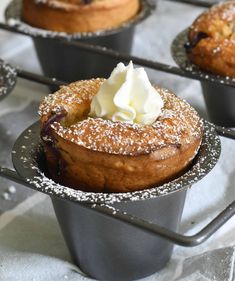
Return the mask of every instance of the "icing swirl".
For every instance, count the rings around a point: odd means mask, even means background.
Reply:
[[[93,99],[91,103],[91,107],[89,115],[92,117],[98,117],[110,120],[114,122],[120,121],[132,124],[135,123],[143,125],[148,125],[153,123],[157,119],[161,112],[163,105],[163,101],[157,90],[152,86],[144,69],[140,68],[134,69],[131,61],[127,67],[123,63],[119,63],[110,76],[101,86],[98,92]]]

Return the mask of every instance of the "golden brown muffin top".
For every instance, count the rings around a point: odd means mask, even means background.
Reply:
[[[227,1],[214,6],[205,12],[196,19],[191,27],[190,26],[189,39],[192,40],[200,32],[204,33],[208,36],[216,40],[233,39],[234,41],[235,37],[235,1]]]
[[[92,99],[99,89],[104,80],[102,79],[93,79],[91,80],[79,81],[63,87],[53,95],[47,96],[41,104],[39,110],[42,123],[45,125],[51,117],[57,114],[66,113],[65,118],[60,122],[54,122],[51,126],[54,132],[65,139],[83,147],[91,150],[113,154],[128,155],[134,155],[147,154],[153,152],[158,149],[169,146],[176,146],[180,148],[182,144],[186,146],[202,136],[202,122],[196,111],[186,102],[182,100],[167,90],[159,87],[156,87],[164,102],[164,107],[161,114],[153,124],[149,125],[130,124],[122,122],[115,122],[99,118],[92,118],[87,116],[90,109],[90,104]]]

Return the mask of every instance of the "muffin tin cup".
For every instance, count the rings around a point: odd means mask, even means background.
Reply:
[[[94,77],[102,77],[107,78],[119,61],[118,59],[111,58],[81,50],[74,46],[66,45],[62,43],[57,39],[50,39],[33,37],[32,39],[34,43],[35,49],[43,71],[44,75],[51,77],[56,77],[57,79],[69,82],[86,79],[90,79]],[[99,45],[127,53],[131,53],[132,44],[134,33],[134,26],[128,27],[128,29],[116,34],[85,39],[79,39],[79,41],[95,45]],[[56,88],[51,88],[53,92]]]
[[[208,112],[209,118],[212,122],[218,125],[226,127],[235,127],[235,88],[233,87],[222,85],[216,85],[210,82],[201,82],[201,85],[204,98]]]
[[[129,225],[98,213],[86,209],[75,203],[52,197],[53,206],[64,237],[74,262],[89,276],[99,280],[116,281],[136,280],[150,275],[162,269],[171,257],[174,244],[162,238],[149,233],[143,230],[136,229],[135,226]],[[165,196],[147,200],[123,202],[110,205],[111,207],[139,218],[159,225],[173,231],[177,231],[181,220],[185,199],[186,189]]]
[[[188,30],[184,30],[184,31],[177,35],[172,44],[172,55],[177,64],[184,70],[188,72],[193,73],[195,77],[201,78],[201,84],[203,96],[205,101],[210,121],[220,126],[229,127],[235,127],[235,90],[234,83],[235,79],[227,77],[223,77],[209,73],[200,69],[189,61],[184,45],[188,42],[187,36]],[[220,79],[220,83],[212,83],[216,78],[216,80]],[[231,85],[228,85],[230,81]]]
[[[120,60],[117,58],[111,58],[81,50],[76,47],[61,43],[61,39],[73,40],[112,49],[116,51],[128,54],[131,52],[134,34],[135,32],[135,26],[150,15],[155,6],[147,1],[143,0],[140,2],[142,3],[141,10],[135,18],[118,28],[109,30],[92,33],[78,33],[70,34],[48,31],[32,27],[21,21],[21,10],[22,0],[13,0],[7,8],[5,14],[6,19],[10,25],[14,26],[17,32],[23,31],[32,37],[36,51],[39,60],[44,74],[49,77],[55,77],[59,80],[69,82],[76,81],[80,79],[89,79],[95,77],[108,77],[113,69]]]
[[[207,174],[218,161],[221,149],[220,142],[214,127],[208,122],[204,123],[204,136],[200,149],[189,170],[182,176],[164,185],[140,191],[123,193],[94,193],[71,189],[54,182],[46,176],[46,163],[40,139],[40,126],[38,121],[24,131],[17,140],[12,150],[12,159],[16,172],[0,167],[0,176],[7,178],[49,195],[52,200],[58,221],[74,262],[89,276],[97,279],[113,281],[120,280],[134,280],[148,276],[163,268],[171,256],[174,243],[185,246],[195,246],[206,240],[235,213],[235,202],[230,205],[200,232],[192,236],[185,236],[177,233],[182,215],[187,189]]]
[[[76,190],[57,184],[46,176],[46,165],[45,158],[40,140],[40,126],[38,121],[24,131],[15,142],[12,152],[12,161],[16,171],[0,167],[0,176],[24,185],[35,190],[48,194],[52,200],[58,221],[75,263],[89,276],[101,280],[133,280],[150,275],[161,269],[170,258],[174,244],[185,246],[195,246],[205,241],[229,219],[235,214],[235,201],[231,204],[199,232],[191,236],[182,235],[176,232],[179,227],[184,205],[187,189],[199,180],[206,176],[218,161],[221,149],[220,142],[213,125],[204,121],[204,134],[201,146],[197,155],[188,171],[178,178],[164,185],[140,191],[123,193],[93,193]]]

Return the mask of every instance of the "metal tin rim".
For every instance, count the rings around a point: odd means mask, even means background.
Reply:
[[[171,53],[174,60],[179,67],[184,70],[191,73],[200,78],[204,78],[204,79],[209,81],[212,82],[219,79],[221,84],[223,85],[226,80],[226,85],[229,85],[229,81],[230,82],[234,84],[235,78],[230,77],[226,76],[226,77],[210,73],[201,69],[190,61],[185,50],[184,45],[188,42],[188,38],[187,36],[189,28],[187,28],[181,32],[176,36],[172,42],[171,47]]]
[[[17,79],[17,72],[15,68],[14,68],[10,65],[6,63],[2,60],[0,58],[0,100],[4,99],[13,89],[16,83]]]
[[[141,9],[139,13],[135,17],[129,21],[121,25],[120,27],[108,30],[103,30],[95,32],[85,33],[73,33],[71,34],[63,32],[56,32],[33,27],[21,21],[22,0],[12,0],[6,8],[5,13],[5,19],[8,25],[12,27],[17,31],[28,35],[32,37],[50,38],[53,39],[58,38],[71,40],[82,39],[94,38],[102,36],[106,36],[118,33],[123,31],[131,27],[136,25],[151,15],[152,12],[155,7],[146,0],[141,0]]]
[[[139,191],[123,193],[99,193],[85,192],[69,188],[56,183],[45,176],[40,167],[39,159],[42,155],[42,148],[40,144],[40,139],[39,135],[40,127],[39,122],[36,122],[23,132],[16,141],[12,153],[12,158],[13,164],[18,174],[30,184],[32,188],[47,194],[51,196],[55,196],[64,199],[75,202],[81,202],[89,204],[110,204],[118,202],[146,200],[169,194],[187,188],[201,179],[210,172],[217,162],[219,158],[221,150],[220,140],[216,132],[214,126],[210,123],[204,120],[204,134],[201,146],[192,166],[184,175],[172,181],[161,186]]]

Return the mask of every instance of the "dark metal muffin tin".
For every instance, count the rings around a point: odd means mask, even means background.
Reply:
[[[60,39],[77,41],[95,45],[99,45],[105,48],[110,48],[117,51],[129,54],[131,50],[135,28],[135,26],[150,15],[153,8],[154,7],[144,0],[141,1],[141,10],[136,17],[124,24],[119,28],[91,33],[80,33],[68,34],[61,32],[54,32],[32,27],[21,21],[21,12],[22,0],[13,0],[7,8],[5,13],[6,19],[10,25],[14,26],[17,31],[22,32],[31,36],[34,43],[37,55],[43,71],[46,76],[53,77],[68,82],[72,82],[81,79],[87,79],[95,77],[108,77],[113,69],[119,61],[118,58],[105,57],[101,55],[89,53],[84,50],[80,50],[74,46],[61,43]]]
[[[177,233],[183,210],[186,192],[188,188],[207,174],[214,166],[219,159],[220,151],[220,142],[213,125],[207,122],[204,123],[204,135],[201,147],[190,169],[182,176],[161,186],[146,190],[126,193],[93,193],[76,190],[57,184],[47,177],[46,164],[40,141],[40,128],[38,121],[20,135],[13,148],[12,159],[16,172],[0,167],[0,176],[10,179],[51,196],[52,202],[63,234],[75,263],[90,276],[102,280],[133,280],[147,276],[161,269],[170,258],[174,244],[186,246],[194,246],[201,243],[207,239],[235,213],[235,202],[231,205],[201,231],[193,236],[185,236]]]
[[[4,99],[14,88],[16,84],[17,80],[17,76],[18,77],[29,80],[33,82],[36,82],[40,84],[56,87],[58,88],[58,87],[66,84],[65,82],[57,80],[58,79],[53,79],[37,74],[17,68],[16,68],[0,59],[0,100]]]
[[[88,193],[62,186],[54,182],[47,177],[46,164],[39,136],[39,122],[35,123],[22,134],[15,143],[12,153],[12,159],[16,172],[0,166],[0,176],[7,178],[49,195],[52,200],[56,214],[66,241],[75,262],[80,268],[90,276],[102,280],[132,280],[149,275],[161,269],[170,258],[174,244],[186,246],[195,246],[205,241],[235,213],[235,201],[198,233],[191,236],[185,236],[177,233],[184,205],[185,197],[188,188],[207,174],[214,166],[218,160],[220,153],[220,142],[215,130],[222,135],[234,138],[234,132],[211,124],[205,121],[205,132],[202,144],[198,154],[188,172],[175,180],[158,187],[137,192],[112,194],[102,193]],[[204,74],[195,70],[196,74],[187,70],[183,71],[174,67],[139,59],[140,63],[157,67],[164,71],[197,79]],[[43,38],[43,33],[37,35],[34,31],[43,32],[36,29],[28,29],[34,32],[30,35],[37,40],[50,40],[48,34]],[[13,27],[17,32],[25,34],[24,25],[20,22],[14,22]],[[9,6],[7,13],[7,17],[10,10],[16,11],[17,7]],[[223,86],[216,77],[215,83]],[[212,84],[214,79],[210,74],[209,79]],[[9,85],[7,89],[8,93],[13,88]],[[22,77],[27,78],[27,74],[23,73]],[[207,80],[206,76],[201,78],[203,80]],[[38,78],[33,77],[36,82]],[[119,55],[116,60],[120,60]],[[49,79],[48,83],[53,82]]]
[[[190,73],[192,73],[196,76],[203,77],[205,81],[201,81],[202,90],[209,115],[210,121],[218,125],[228,127],[235,127],[235,91],[234,84],[235,78],[225,77],[220,76],[209,73],[200,69],[195,65],[191,63],[188,57],[184,46],[188,41],[187,37],[188,29],[184,30],[184,31],[177,35],[172,44],[172,55],[177,64],[184,70]],[[215,84],[212,80],[217,80],[220,79],[220,83]]]
[[[57,192],[60,197],[76,202],[82,202],[92,204],[111,204],[115,202],[127,201],[131,201],[151,199],[172,193],[180,189],[187,188],[205,176],[215,165],[219,159],[220,151],[220,141],[213,125],[206,121],[204,121],[204,133],[203,140],[196,158],[191,168],[182,176],[170,182],[158,187],[142,191],[119,193],[99,193],[85,192],[65,187],[55,183],[47,178],[47,171],[45,165],[46,161],[44,160],[40,138],[40,126],[38,121],[20,135],[13,148],[12,158],[15,169],[20,176],[25,179],[37,189],[38,185],[40,191],[45,192],[49,194],[56,195]]]

